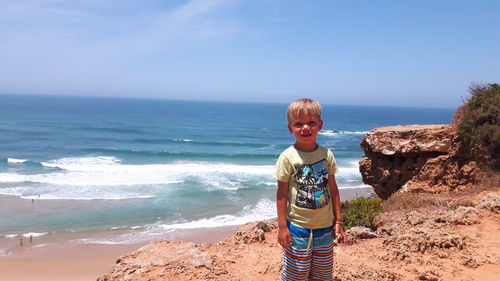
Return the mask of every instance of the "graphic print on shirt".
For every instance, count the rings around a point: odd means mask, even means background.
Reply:
[[[295,166],[297,172],[292,176],[297,184],[298,192],[295,201],[296,206],[309,209],[317,209],[322,208],[328,204],[330,198],[328,190],[328,170],[326,164],[326,158],[313,164],[300,164]]]

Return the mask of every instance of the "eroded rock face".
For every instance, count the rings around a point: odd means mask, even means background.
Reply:
[[[434,155],[439,154],[448,154],[450,148],[452,143],[452,135],[450,131],[451,125],[418,125],[414,126],[393,126],[377,128],[368,132],[360,145],[363,149],[372,153],[380,154],[388,156],[393,155],[420,155],[429,153]]]
[[[465,187],[475,182],[477,167],[476,163],[469,161],[467,156],[462,151],[454,129],[451,125],[419,125],[415,126],[396,126],[376,128],[367,133],[360,144],[366,155],[360,160],[360,171],[365,183],[373,186],[376,193],[381,199],[386,199],[396,191],[402,188],[406,191],[439,192],[453,190],[461,186]]]

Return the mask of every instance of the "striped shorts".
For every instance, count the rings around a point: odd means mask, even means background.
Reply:
[[[332,276],[333,272],[333,226],[320,229],[307,229],[299,227],[288,222],[288,225],[292,239],[292,243],[288,248],[283,250],[283,268],[281,276],[281,281],[306,281],[310,279],[314,280],[329,281],[333,280]]]

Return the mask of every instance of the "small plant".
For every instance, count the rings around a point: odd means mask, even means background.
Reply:
[[[484,161],[488,164],[492,164],[493,168],[497,170],[500,168],[500,85],[495,83],[494,84],[476,85],[472,85],[470,88],[471,97],[462,106],[458,108],[454,118],[454,122],[457,126],[457,134],[465,145],[469,148],[476,159]]]
[[[356,199],[347,201],[341,203],[341,208],[343,216],[343,220],[344,226],[346,230],[355,226],[363,226],[375,230],[377,222],[376,219],[377,215],[383,211],[380,199],[366,199],[361,197]]]

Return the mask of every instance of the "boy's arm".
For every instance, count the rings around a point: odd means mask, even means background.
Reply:
[[[338,237],[339,235],[341,239],[344,243],[348,243],[348,237],[344,231],[342,220],[340,197],[338,187],[336,183],[335,177],[333,174],[328,176],[328,182],[333,206],[333,210],[335,217],[335,232]]]
[[[288,182],[283,182],[278,180],[277,183],[278,186],[277,191],[277,196],[276,201],[277,205],[278,225],[279,228],[278,233],[278,242],[285,250],[291,242],[291,238],[289,230],[287,224],[286,215],[289,186]]]

